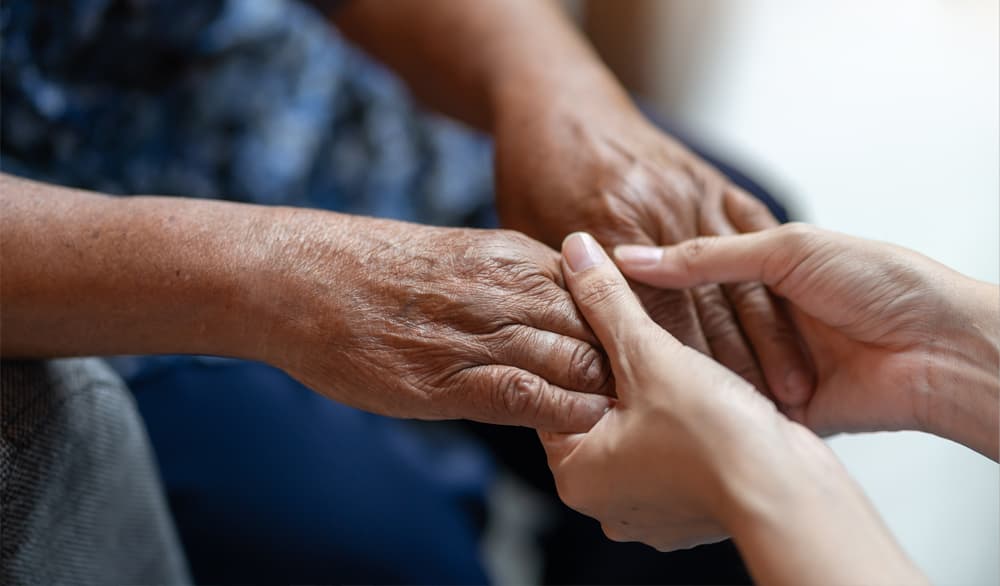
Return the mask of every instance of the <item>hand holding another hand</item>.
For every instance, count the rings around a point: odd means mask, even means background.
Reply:
[[[589,234],[573,234],[564,243],[564,275],[571,293],[607,352],[616,381],[617,403],[589,432],[578,434],[540,433],[561,498],[571,507],[598,519],[611,539],[641,541],[664,551],[723,539],[728,533],[722,522],[733,491],[751,485],[747,478],[793,469],[781,462],[789,457],[788,444],[802,444],[804,452],[826,450],[820,440],[780,414],[773,404],[740,377],[696,350],[683,345],[649,318],[626,281]]]
[[[807,225],[793,224],[746,235],[696,239],[665,249],[626,246],[618,248],[615,255],[624,273],[635,280],[659,287],[680,288],[704,284],[761,281],[791,303],[792,314],[817,370],[817,389],[804,405],[786,410],[787,415],[820,433],[914,429],[927,431],[959,441],[996,460],[997,452],[998,350],[1000,327],[996,287],[971,279],[911,250],[825,231]]]
[[[590,89],[564,97],[522,103],[524,92],[498,118],[496,133],[497,206],[502,223],[555,247],[572,231],[588,231],[605,247],[623,244],[669,245],[702,235],[724,235],[738,232],[723,203],[727,192],[757,203],[730,183],[727,178],[676,141],[649,123],[625,95]],[[634,288],[652,318],[685,344],[715,358],[781,404],[800,405],[811,393],[813,376],[809,362],[802,355],[796,333],[787,316],[760,283],[743,283],[731,286],[709,284],[689,289],[659,289],[637,284]],[[756,203],[742,220],[756,230],[778,225],[765,206]]]
[[[566,434],[539,432],[561,498],[569,506],[600,521],[607,536],[618,541],[639,541],[664,551],[702,544],[732,535],[757,582],[778,584],[823,583],[925,583],[924,578],[900,550],[862,493],[824,443],[804,427],[786,418],[746,381],[704,355],[680,343],[648,317],[621,274],[589,234],[573,234],[564,242],[564,275],[570,291],[608,354],[616,381],[618,401],[587,433]]]

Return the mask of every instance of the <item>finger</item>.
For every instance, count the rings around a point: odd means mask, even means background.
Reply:
[[[724,290],[739,319],[744,333],[757,357],[765,379],[775,398],[784,406],[797,406],[807,402],[813,390],[815,377],[812,363],[803,350],[798,331],[782,305],[759,281],[726,285]]]
[[[706,284],[759,281],[771,286],[777,285],[779,273],[775,269],[771,255],[781,252],[780,233],[786,228],[782,227],[774,230],[730,236],[703,236],[665,247],[633,246],[618,246],[614,252],[616,261],[624,274],[639,282],[658,287],[669,288],[688,288]]]
[[[457,402],[462,406],[450,415],[488,423],[523,426],[548,431],[568,433],[580,433],[588,431],[613,405],[613,399],[602,395],[573,392],[551,384],[539,376],[515,367],[500,365],[482,365],[461,370],[458,385],[468,393],[464,400]]]
[[[760,231],[774,228],[781,225],[764,203],[741,190],[733,187],[725,192],[723,201],[726,217],[737,232],[743,233]],[[726,231],[721,233],[723,235],[727,235]]]
[[[780,294],[786,294],[783,281],[807,253],[800,233],[812,230],[795,224],[787,224],[779,228],[744,235],[700,237],[674,246],[657,249],[649,247],[619,247],[615,252],[616,258],[625,273],[635,280],[662,287],[681,288],[721,282],[762,282],[771,286]],[[780,304],[762,286],[754,284],[728,288],[727,293],[740,318],[743,329],[764,367],[764,376],[780,401],[793,405],[799,404],[808,399],[813,380],[811,364],[799,345],[797,331]]]
[[[700,322],[697,307],[691,291],[687,289],[662,289],[632,282],[632,288],[655,323],[675,337],[682,343],[693,348],[706,355],[711,355],[711,351]]]
[[[641,345],[642,336],[654,325],[622,275],[608,257],[601,246],[589,234],[578,232],[570,235],[564,240],[562,248],[564,277],[574,300],[613,363],[621,364],[628,361],[629,351]]]
[[[773,229],[733,236],[702,237],[661,249],[646,247],[636,250],[620,247],[614,252],[624,273],[638,281],[662,287],[691,287],[709,283],[761,282],[807,311],[816,311],[822,299],[811,299],[804,288],[795,286],[798,281],[808,282],[808,277],[820,263],[813,257],[821,245],[820,232],[809,226],[793,223]],[[739,308],[740,320],[748,337],[765,369],[765,376],[780,402],[788,406],[801,405],[807,401],[815,384],[814,367],[801,347],[798,331],[780,302],[757,285],[730,287],[731,302]]]
[[[699,316],[699,320],[711,352],[711,356],[746,380],[768,397],[774,399],[757,358],[746,338],[736,315],[732,310],[729,301],[721,288],[715,285],[703,285],[692,290]]]
[[[569,292],[553,282],[546,282],[543,287],[539,285],[530,295],[522,295],[509,298],[504,303],[504,313],[512,317],[516,323],[591,343],[596,344],[597,340]]]
[[[708,348],[708,354],[738,374],[772,399],[765,377],[757,358],[723,289],[715,285],[707,285],[689,290],[697,311],[699,327]],[[713,174],[703,190],[703,200],[698,212],[697,220],[701,234],[719,234],[719,230],[731,229],[725,219],[723,202],[725,182]]]
[[[489,336],[488,345],[494,363],[517,367],[540,376],[552,384],[574,391],[613,395],[612,380],[609,366],[601,351],[588,342],[562,335],[521,325],[511,325]]]
[[[802,348],[797,329],[781,303],[758,280],[726,285],[722,288],[739,321],[743,333],[758,360],[758,367],[777,401],[784,406],[800,405],[808,401],[813,388],[814,368]],[[773,228],[780,225],[763,203],[738,189],[732,188],[725,192],[725,214],[703,214],[703,233],[722,236],[733,235],[735,231],[752,232]]]

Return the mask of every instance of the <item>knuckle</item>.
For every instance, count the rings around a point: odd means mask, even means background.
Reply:
[[[520,324],[513,323],[503,320],[498,319],[490,321],[478,339],[481,354],[492,362],[501,363],[512,354],[515,348],[526,343],[524,339],[527,333],[525,327]]]
[[[638,295],[644,307],[657,323],[672,333],[681,332],[694,328],[698,322],[697,314],[688,290],[660,290],[640,285],[637,289]]]
[[[577,387],[582,390],[602,387],[609,373],[601,353],[591,346],[583,343],[576,343],[570,364],[571,372],[568,380],[575,382]]]
[[[781,346],[793,344],[797,334],[788,320],[771,298],[770,294],[760,283],[742,283],[729,286],[727,290],[744,330],[753,343],[755,348],[760,349],[761,345]]]
[[[749,325],[761,324],[774,321],[774,310],[769,295],[761,284],[754,282],[731,284],[726,287],[728,296],[742,323]]]
[[[542,397],[546,383],[538,377],[525,372],[511,371],[503,377],[495,388],[494,405],[500,412],[518,418],[522,418],[537,414],[542,406]]]
[[[707,339],[710,343],[715,339],[738,335],[740,331],[728,304],[720,293],[717,287],[713,285],[699,290],[700,300],[698,309],[699,319]]]
[[[614,278],[609,276],[599,276],[588,280],[583,285],[576,296],[576,300],[578,303],[588,307],[597,307],[615,303],[621,299],[623,292],[623,284]]]
[[[693,272],[701,261],[708,249],[715,244],[716,237],[712,236],[705,236],[691,239],[682,242],[679,246],[680,258],[687,273]]]

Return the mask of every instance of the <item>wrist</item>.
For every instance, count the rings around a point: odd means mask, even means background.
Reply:
[[[917,393],[923,396],[923,406],[919,409],[920,429],[961,443],[995,460],[998,456],[998,405],[1000,401],[1000,295],[996,286],[964,278],[962,284],[948,296],[955,300],[945,316],[946,324],[931,344],[927,359],[926,378]]]
[[[489,93],[493,115],[492,128],[495,135],[500,134],[503,127],[511,125],[560,124],[578,120],[591,122],[612,117],[641,117],[627,92],[589,47],[580,42],[579,46],[571,46],[571,50],[564,50],[561,54],[539,55],[518,60],[517,65],[495,75],[490,85]]]
[[[255,329],[243,332],[245,357],[285,369],[295,369],[302,355],[302,341],[315,339],[320,333],[327,342],[339,340],[348,333],[346,319],[352,309],[347,294],[352,287],[350,281],[365,271],[364,255],[352,224],[363,219],[330,212],[289,208],[262,208],[246,248],[253,251],[241,282],[240,310]]]
[[[722,496],[717,514],[720,521],[735,538],[759,526],[777,523],[786,518],[790,507],[809,509],[818,499],[817,490],[842,491],[849,482],[846,472],[827,445],[810,431],[800,425],[781,419],[767,446],[752,447],[753,454],[746,454],[723,469],[720,483]]]
[[[151,351],[214,355],[260,360],[273,323],[271,318],[273,303],[266,301],[270,283],[266,268],[271,262],[268,252],[269,235],[276,209],[242,204],[156,197],[127,199],[120,204],[151,208],[156,215],[168,219],[162,226],[159,240],[165,255],[170,258],[164,265],[178,267],[168,271],[173,279],[171,286],[163,287],[160,299],[154,298],[154,305],[163,309],[165,321],[176,325],[168,329]],[[153,307],[143,313],[151,316],[162,313]]]
[[[756,582],[776,584],[825,583],[925,583],[924,579],[900,549],[861,490],[827,446],[817,437],[800,425],[787,422],[783,431],[786,441],[775,447],[781,457],[762,467],[758,461],[752,474],[744,476],[740,482],[728,481],[727,486],[728,505],[721,516],[723,525],[731,535]]]

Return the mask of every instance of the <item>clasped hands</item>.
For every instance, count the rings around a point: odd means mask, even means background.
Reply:
[[[996,348],[966,335],[980,324],[998,321],[978,304],[955,299],[990,297],[990,288],[911,252],[794,225],[779,227],[766,209],[667,137],[634,118],[607,126],[588,120],[543,119],[496,129],[498,205],[503,223],[553,246],[569,231],[586,231],[596,236],[575,235],[565,243],[563,260],[549,247],[518,232],[433,228],[358,217],[333,248],[328,228],[307,214],[276,239],[282,257],[313,260],[291,264],[281,305],[287,309],[268,358],[319,392],[379,414],[431,419],[460,418],[538,428],[564,502],[601,520],[611,538],[640,540],[665,550],[716,540],[732,532],[733,504],[758,493],[780,495],[793,476],[844,471],[815,433],[919,428],[955,439],[996,459],[996,445],[988,426],[965,426],[956,415],[980,400],[983,412],[995,412],[989,393],[958,405],[946,384],[962,370],[989,381],[991,371],[974,366]],[[618,245],[617,260],[632,282],[628,284],[602,250]],[[351,311],[314,311],[339,297]],[[301,339],[320,340],[301,353]]]
[[[284,273],[269,281],[282,283],[278,305],[261,300],[255,305],[284,308],[273,334],[266,337],[263,360],[278,365],[309,386],[337,400],[383,414],[431,419],[462,418],[556,431],[584,431],[591,428],[611,404],[614,383],[604,353],[566,290],[555,247],[572,230],[589,230],[605,244],[668,244],[705,234],[729,234],[737,231],[724,208],[724,194],[732,189],[722,176],[649,124],[629,103],[602,109],[604,118],[577,108],[557,108],[543,116],[534,108],[517,108],[497,121],[497,202],[503,224],[518,231],[438,228],[353,217],[335,236],[323,212],[301,212],[275,223],[281,232],[268,240],[274,256],[299,262],[275,261]],[[812,368],[802,352],[791,322],[762,285],[722,286],[711,284],[677,291],[637,286],[652,316],[684,343],[716,358],[782,404],[798,405],[808,396]],[[771,227],[777,223],[761,205],[744,219],[756,228]],[[516,117],[528,111],[540,116],[529,123]]]

